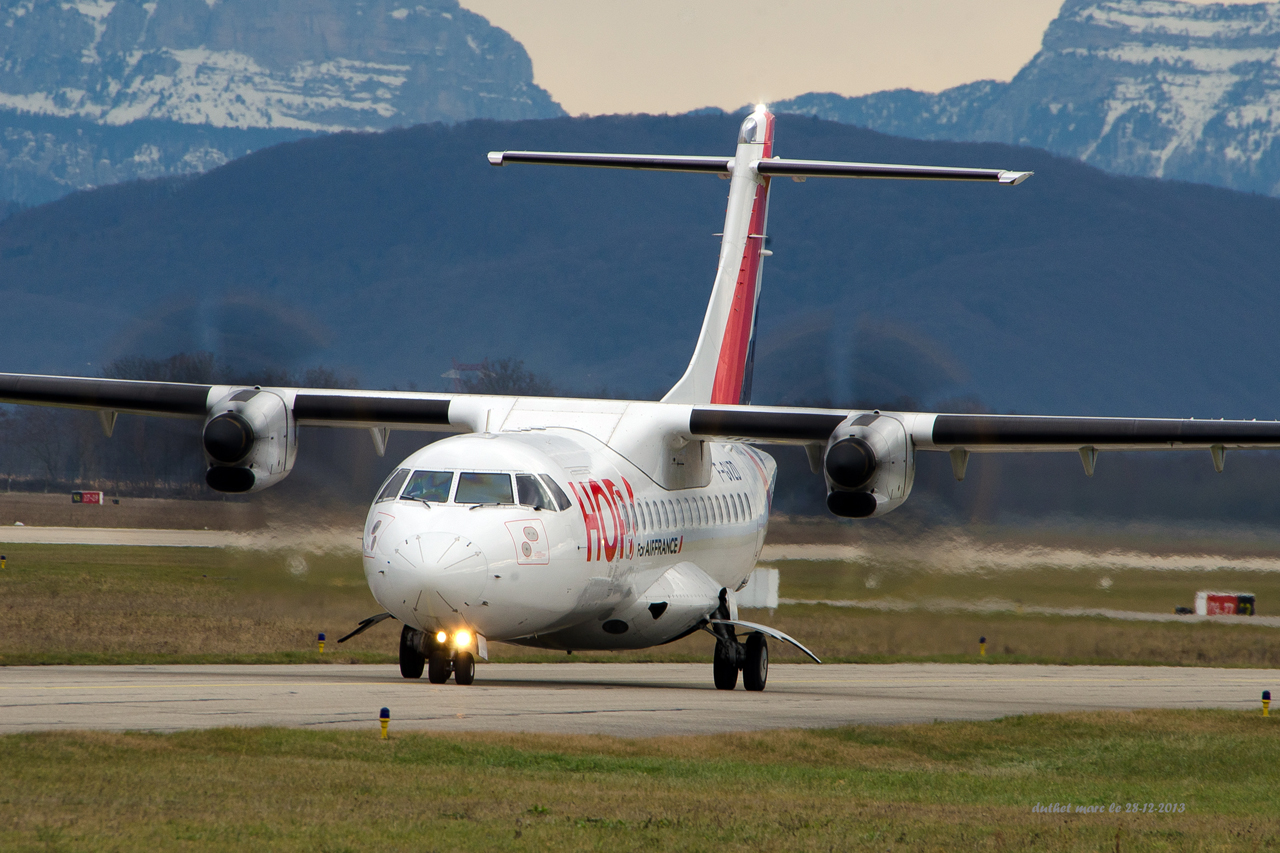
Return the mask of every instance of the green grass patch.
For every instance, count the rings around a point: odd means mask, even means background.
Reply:
[[[330,663],[395,663],[400,623],[388,620],[339,647],[335,640],[381,609],[367,589],[358,555],[353,552],[318,554],[283,550],[7,545],[7,567],[0,571],[0,665],[71,664]],[[778,627],[800,640],[826,661],[862,663],[905,662],[1116,663],[1280,667],[1280,648],[1273,629],[1252,625],[1243,617],[1238,624],[1125,622],[1106,618],[909,610],[901,613],[793,604],[769,613],[746,611],[743,616]],[[573,654],[491,643],[491,659],[506,662],[709,662],[714,641],[699,632],[673,644],[633,652]],[[847,589],[867,566],[797,562],[782,565],[782,593],[794,597],[853,597]],[[901,568],[906,586],[893,588],[896,596],[926,590],[908,560]],[[802,661],[800,654],[779,643],[771,643],[771,655],[778,661]],[[988,658],[977,657],[979,636],[988,637]],[[1061,575],[1046,570],[1047,587],[1066,582]],[[324,656],[315,653],[319,632],[328,634]],[[1148,572],[1157,581],[1177,573]],[[1014,579],[1023,586],[1034,583],[1031,575]],[[813,586],[826,577],[826,592]]]
[[[1103,609],[1170,614],[1177,606],[1192,607],[1196,591],[1208,589],[1251,592],[1257,596],[1258,615],[1280,614],[1280,572],[1220,568],[1212,571],[1157,568],[1120,568],[1086,564],[1076,568],[1035,564],[1035,551],[1028,551],[1026,568],[976,568],[966,571],[941,571],[916,558],[875,556],[855,561],[784,560],[768,564],[780,570],[780,596],[793,599],[920,602],[944,600],[959,602],[998,602],[1063,609]]]
[[[379,741],[376,720],[364,731],[224,729],[171,734],[47,733],[0,737],[0,849],[487,850],[1001,850],[1267,850],[1280,845],[1280,744],[1274,719],[1230,711],[1142,711],[1038,715],[983,722],[743,733],[646,739],[509,734],[414,734],[393,730],[390,742]],[[1053,803],[1101,807],[1102,813],[1041,814],[1032,808]],[[1126,813],[1129,804],[1175,804],[1174,812]]]
[[[290,651],[242,654],[228,653],[200,654],[174,654],[131,652],[95,652],[63,651],[59,652],[24,652],[0,654],[0,666],[99,665],[198,665],[221,664],[250,665],[281,664],[394,664],[399,662],[395,655],[379,652],[344,652],[320,654],[316,652]]]

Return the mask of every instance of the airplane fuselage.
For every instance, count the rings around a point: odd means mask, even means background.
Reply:
[[[488,639],[561,649],[626,649],[659,645],[694,631],[719,607],[727,618],[737,618],[732,594],[747,582],[763,545],[776,470],[772,458],[748,444],[706,441],[699,449],[705,484],[666,489],[619,451],[586,432],[565,427],[454,436],[432,443],[405,459],[386,483],[368,513],[363,542],[365,574],[374,597],[400,621],[427,634],[467,632]]]

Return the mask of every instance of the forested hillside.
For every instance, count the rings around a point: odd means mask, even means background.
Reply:
[[[487,165],[486,151],[509,148],[711,154],[732,151],[737,118],[708,115],[471,123],[319,138],[273,146],[201,176],[108,187],[20,213],[0,225],[0,292],[7,318],[0,354],[3,370],[97,375],[122,359],[206,352],[241,375],[294,375],[321,366],[374,387],[449,388],[452,363],[514,357],[565,393],[657,396],[675,380],[691,353],[714,271],[727,185],[712,177]],[[776,151],[783,156],[1034,169],[1037,175],[1019,187],[816,180],[774,183],[757,354],[755,402],[958,408],[1024,412],[1268,418],[1280,416],[1280,369],[1273,341],[1280,304],[1280,201],[1203,186],[1118,177],[1038,151],[1000,145],[913,141],[804,117],[782,116]],[[1186,496],[1174,486],[1157,497],[1184,512],[1215,514],[1214,488],[1235,495],[1220,478]],[[1223,477],[1261,477],[1251,457],[1238,453]]]

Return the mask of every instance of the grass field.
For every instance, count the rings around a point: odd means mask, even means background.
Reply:
[[[356,555],[227,549],[8,545],[6,568],[0,571],[0,664],[236,662],[394,662],[398,628],[389,621],[339,647],[334,640],[380,609],[366,588]],[[825,660],[851,662],[910,660],[976,660],[978,636],[988,637],[988,662],[1113,662],[1261,666],[1280,666],[1280,646],[1274,628],[1200,623],[1133,623],[1106,619],[990,613],[879,612],[818,606],[786,606],[771,614],[750,614],[801,639]],[[796,561],[782,564],[783,596],[833,598],[866,597],[869,572],[899,600],[921,600],[939,593],[972,600],[988,594],[983,578],[925,577],[909,565],[897,574],[890,567]],[[1029,601],[1071,602],[1061,590],[1090,586],[1082,571],[1012,572],[990,581]],[[573,660],[709,661],[712,642],[701,634],[670,645],[634,653],[575,654]],[[1124,601],[1161,595],[1162,583],[1179,589],[1195,585],[1171,572],[1151,572],[1112,584]],[[495,661],[564,660],[565,655],[496,644],[490,648]],[[1273,579],[1265,572],[1246,580],[1266,604]],[[799,661],[798,654],[774,644],[774,658]],[[316,634],[328,634],[325,655],[316,654]]]
[[[933,571],[901,562],[887,564],[817,560],[789,560],[769,564],[779,569],[785,584],[785,597],[803,599],[920,602],[937,599],[961,602],[997,602],[1055,608],[1104,609],[1168,613],[1178,606],[1191,607],[1196,590],[1207,588],[1250,592],[1258,596],[1258,615],[1280,615],[1280,571],[1217,570],[1210,572],[1191,570],[1150,570],[1083,567],[1031,566],[1021,569],[960,572]]]
[[[389,742],[379,741],[374,723],[367,732],[324,732],[272,729],[224,729],[164,735],[89,733],[36,734],[0,737],[0,848],[7,850],[613,850],[1124,850],[1271,850],[1280,845],[1280,720],[1237,712],[1144,711],[1030,716],[987,722],[750,733],[640,740],[587,736],[394,734]],[[1093,813],[1037,813],[1033,808],[1054,803],[1099,808]],[[1124,812],[1128,804],[1154,804],[1154,812]]]

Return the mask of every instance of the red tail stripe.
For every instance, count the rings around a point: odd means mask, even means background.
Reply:
[[[749,226],[730,311],[721,345],[710,402],[714,404],[740,404],[743,382],[752,333],[766,213],[769,178],[764,177],[755,194]],[[763,159],[772,155],[774,119],[772,114],[767,114]]]

